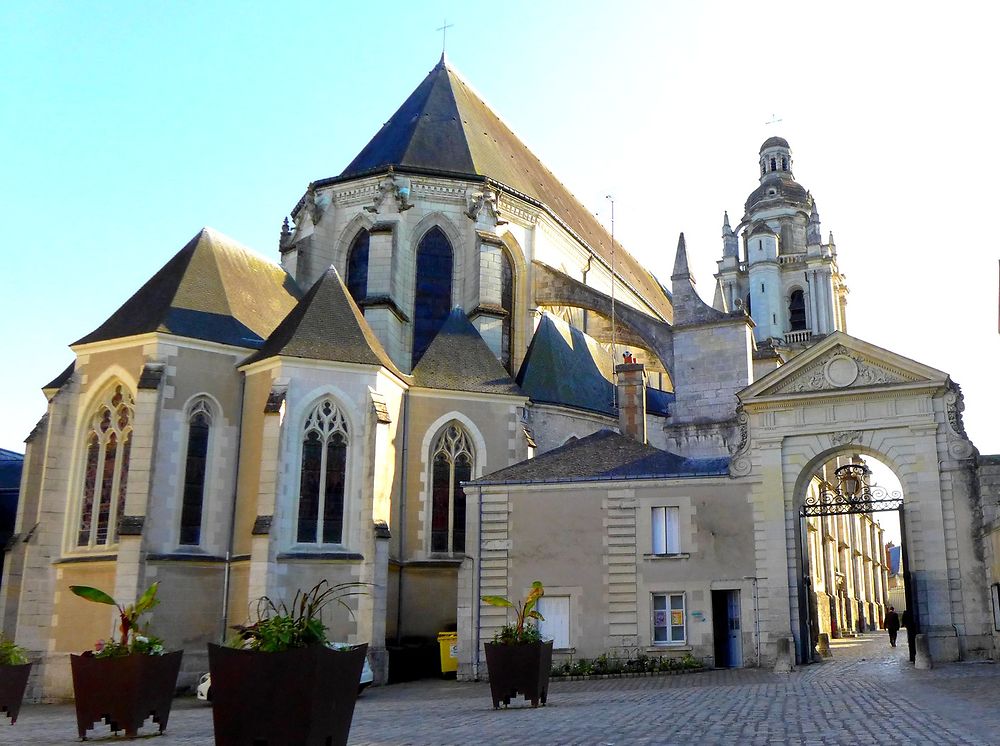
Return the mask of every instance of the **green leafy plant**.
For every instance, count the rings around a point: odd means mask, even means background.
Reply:
[[[157,598],[158,583],[154,582],[140,597],[134,604],[126,605],[121,604],[104,591],[88,586],[72,585],[69,589],[76,595],[91,602],[115,606],[119,612],[118,639],[113,635],[107,640],[99,640],[95,646],[95,650],[87,653],[96,657],[119,657],[134,653],[154,655],[160,655],[164,653],[163,641],[148,634],[148,630],[144,628],[140,634],[139,618],[160,603]]]
[[[483,602],[489,605],[498,607],[511,608],[515,610],[516,620],[513,625],[509,624],[505,625],[494,636],[494,642],[505,644],[520,644],[540,641],[541,637],[536,625],[528,623],[528,619],[544,621],[544,617],[536,609],[538,601],[544,594],[543,584],[537,580],[532,583],[531,588],[523,602],[512,602],[505,597],[493,595],[485,595],[481,597]]]
[[[14,640],[6,637],[0,633],[0,666],[5,666],[22,665],[28,663],[27,651],[21,647],[15,644]]]
[[[230,644],[235,647],[266,652],[281,652],[289,649],[328,644],[327,627],[321,617],[325,607],[332,603],[340,604],[353,616],[353,612],[346,599],[366,592],[367,583],[353,582],[332,585],[326,580],[322,580],[307,592],[297,591],[291,605],[274,601],[265,595],[256,602],[256,620],[251,624],[233,626],[238,635]]]

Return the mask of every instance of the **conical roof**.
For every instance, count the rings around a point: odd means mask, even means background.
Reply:
[[[353,363],[385,367],[400,377],[404,377],[391,360],[349,293],[336,269],[331,266],[272,333],[260,349],[243,363],[248,364],[276,356],[293,357],[336,362]]]
[[[498,394],[523,395],[461,308],[456,307],[449,315],[412,372],[415,385],[428,388]]]
[[[281,268],[259,256],[228,237],[205,227],[193,238],[107,320],[94,331],[73,344],[85,344],[158,331],[193,338],[246,347],[258,347],[296,303],[299,292],[293,281]]]
[[[578,329],[546,312],[541,317],[517,377],[517,382],[525,393],[534,401],[564,405],[614,415],[613,358],[597,341]]]
[[[611,263],[611,237],[603,226],[542,163],[442,57],[440,61],[381,129],[335,181],[375,172],[390,166],[401,171],[427,172],[462,177],[489,178],[544,206],[607,263]],[[672,314],[670,302],[655,278],[618,244],[615,256],[616,273],[638,292],[664,320],[671,320]]]

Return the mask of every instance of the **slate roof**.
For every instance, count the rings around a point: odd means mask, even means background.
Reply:
[[[788,202],[805,207],[810,207],[811,198],[806,189],[795,181],[788,173],[780,172],[771,172],[760,185],[750,195],[745,204],[745,209],[748,213],[760,203],[771,201],[781,201]],[[768,194],[772,189],[776,191],[774,195]]]
[[[114,339],[156,331],[244,347],[258,347],[291,309],[300,295],[293,281],[281,268],[257,255],[228,237],[205,227],[110,317],[97,329],[73,344],[83,344]]]
[[[60,389],[69,379],[75,370],[75,360],[74,360],[55,378],[43,387],[43,391],[50,389]]]
[[[728,475],[729,458],[690,459],[641,443],[634,439],[609,430],[602,430],[594,434],[571,442],[533,458],[486,475],[471,483],[477,485],[570,482],[713,476]]]
[[[524,395],[498,360],[461,308],[455,307],[411,373],[415,385],[422,387],[494,394]]]
[[[401,378],[407,378],[393,363],[350,295],[336,269],[332,266],[313,286],[266,340],[261,348],[242,364],[247,364],[277,356],[293,357],[317,360],[383,366]]]
[[[604,226],[567,189],[467,84],[442,56],[441,60],[338,178],[316,182],[320,185],[379,171],[389,166],[402,171],[429,172],[460,177],[487,177],[546,207],[587,245],[611,265],[611,238]],[[616,242],[616,272],[629,284],[667,321],[672,315],[670,302],[654,277]]]
[[[610,354],[595,340],[576,328],[546,312],[541,317],[516,379],[519,386],[533,401],[571,406],[614,416],[614,387],[610,380],[613,374],[613,361]]]
[[[760,149],[761,154],[765,150],[771,147],[777,147],[790,148],[789,143],[783,137],[773,136],[765,140]]]

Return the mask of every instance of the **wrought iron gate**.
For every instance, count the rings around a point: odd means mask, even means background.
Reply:
[[[812,495],[807,495],[800,512],[800,530],[797,538],[802,562],[802,575],[799,586],[800,631],[799,661],[808,664],[812,659],[811,612],[808,593],[812,578],[809,563],[809,554],[806,550],[806,540],[805,518],[834,515],[867,514],[877,512],[898,511],[901,539],[901,567],[904,583],[904,593],[911,626],[906,628],[912,661],[914,652],[912,642],[914,636],[919,630],[919,619],[917,595],[909,567],[903,495],[898,491],[892,491],[879,485],[871,485],[869,480],[871,472],[866,465],[851,463],[835,469],[837,484],[831,489],[827,487]]]

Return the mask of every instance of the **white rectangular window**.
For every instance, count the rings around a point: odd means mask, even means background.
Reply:
[[[661,555],[666,554],[676,554],[680,552],[679,529],[679,507],[652,507],[652,553]]]
[[[570,596],[553,596],[547,595],[539,599],[537,610],[545,618],[537,624],[543,640],[552,639],[554,649],[566,649],[571,647],[570,636]]]
[[[686,625],[685,602],[684,593],[653,593],[652,598],[652,613],[653,643],[657,645],[683,645],[686,641]]]

